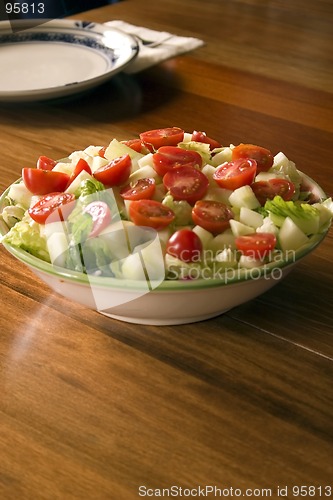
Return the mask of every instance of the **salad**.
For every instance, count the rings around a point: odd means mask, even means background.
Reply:
[[[146,249],[152,264],[162,258],[165,280],[220,277],[230,269],[254,269],[278,260],[286,259],[287,255],[311,244],[313,236],[326,232],[331,223],[333,211],[332,198],[316,199],[307,189],[304,177],[292,162],[281,152],[275,155],[261,145],[245,144],[224,146],[217,140],[200,131],[186,132],[177,126],[143,132],[134,140],[120,141],[113,138],[107,147],[91,145],[82,151],[75,151],[59,162],[42,155],[38,158],[36,166],[23,168],[22,178],[8,189],[1,217],[9,230],[1,240],[7,244],[20,248],[54,265],[82,272],[125,279],[141,279],[142,274],[133,256]],[[157,236],[159,250],[155,246]]]

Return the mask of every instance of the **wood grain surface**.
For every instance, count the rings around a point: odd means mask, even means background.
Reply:
[[[316,498],[333,496],[333,400],[332,389],[333,361],[333,234],[332,229],[323,243],[277,286],[258,298],[212,320],[189,325],[160,327],[135,325],[108,319],[52,292],[27,269],[0,247],[0,290],[0,498],[4,500],[132,500],[143,496],[158,497],[163,488],[198,496],[198,488],[212,486],[230,494],[232,488],[248,496],[279,498],[279,488],[288,487],[288,499],[297,497],[295,487],[315,487]],[[106,144],[114,137],[125,139],[134,137],[143,130],[176,125],[188,130],[201,129],[225,143],[254,142],[277,152],[282,150],[300,169],[317,180],[329,195],[333,195],[332,141],[333,137],[333,4],[327,0],[181,0],[128,0],[84,13],[75,18],[101,22],[118,19],[151,28],[204,39],[204,46],[132,76],[122,73],[97,90],[80,98],[53,103],[0,106],[0,191],[20,176],[22,167],[33,165],[41,153],[57,159],[91,144]]]

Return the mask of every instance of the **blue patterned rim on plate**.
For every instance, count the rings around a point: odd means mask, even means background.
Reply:
[[[94,38],[69,33],[51,32],[21,32],[13,34],[0,35],[0,44],[20,43],[39,42],[52,42],[76,44],[100,51],[113,63],[118,58],[113,49],[109,48],[95,40]]]

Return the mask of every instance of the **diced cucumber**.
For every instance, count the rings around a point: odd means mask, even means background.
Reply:
[[[263,216],[257,212],[246,207],[241,207],[240,210],[239,221],[244,224],[248,226],[250,226],[256,229],[262,225],[263,223]]]
[[[279,178],[284,178],[286,177],[282,174],[277,172],[276,173],[274,172],[264,171],[266,172],[260,172],[256,175],[255,180],[255,182],[265,181],[264,182],[274,179]]]
[[[307,244],[309,241],[308,237],[305,234],[294,222],[290,217],[286,217],[281,227],[278,237],[279,245],[283,251],[292,250],[296,250],[301,247]]]
[[[83,150],[79,150],[71,153],[68,158],[69,158],[74,166],[77,164],[77,163],[81,158],[85,160],[89,164],[90,161],[92,157],[84,151]]]
[[[147,280],[151,282],[156,281],[161,282],[165,277],[164,261],[158,237],[156,236],[157,240],[150,241],[139,245],[135,247],[133,252],[120,262],[121,266],[121,278],[124,279],[147,281]]]
[[[229,248],[224,248],[224,249],[216,254],[215,260],[214,262],[218,264],[218,269],[220,270],[223,268],[231,267],[233,268],[237,266],[238,264],[235,251],[233,249]]]
[[[134,183],[138,181],[139,179],[148,178],[154,178],[157,184],[158,182],[159,184],[160,179],[159,175],[157,173],[154,168],[147,164],[147,165],[144,166],[139,168],[131,174],[128,180],[130,183]]]
[[[132,200],[124,200],[124,210],[123,212],[125,216],[129,221],[130,218],[129,213],[129,209],[130,205],[132,202]]]
[[[289,163],[289,160],[284,153],[280,152],[274,156],[273,166],[276,167],[288,167]]]
[[[211,162],[214,167],[216,167],[226,162],[230,162],[232,159],[232,148],[230,147],[224,147],[221,151],[215,154],[212,159]]]
[[[144,155],[134,150],[116,139],[113,139],[110,143],[106,150],[104,155],[109,161],[124,155],[127,154],[131,157],[132,161],[132,172],[138,168],[138,160],[144,156]]]
[[[333,204],[331,199],[331,209],[329,203],[326,199],[325,202],[321,203],[314,203],[313,206],[314,207],[318,210],[319,216],[319,232],[325,231],[329,226],[331,222],[333,214]]]
[[[65,162],[58,162],[54,167],[52,170],[65,173],[70,176],[71,176],[74,170],[74,165],[75,167],[76,163],[72,163],[72,161],[67,161]]]
[[[263,224],[256,229],[256,232],[261,233],[273,233],[276,237],[279,231],[278,227],[274,224],[270,217],[265,217],[263,220]]]
[[[33,195],[31,198],[30,203],[30,207],[33,207],[39,200],[41,196],[37,195]]]
[[[100,146],[90,145],[84,149],[84,152],[88,154],[88,155],[92,157],[99,156],[99,154],[100,150],[104,147]]]
[[[235,249],[235,237],[231,229],[228,229],[224,231],[225,232],[219,234],[213,238],[210,242],[209,248],[213,253],[214,254],[224,249],[224,248],[228,248]]]
[[[76,191],[80,188],[81,182],[87,179],[93,179],[93,178],[87,171],[83,170],[79,173],[79,174],[71,183],[68,187],[65,192],[75,194]]]
[[[209,164],[206,164],[202,169],[202,173],[207,177],[209,181],[209,185],[215,188],[217,187],[217,183],[216,182],[213,178],[213,174],[215,173],[216,169],[215,167]]]
[[[153,168],[154,168],[153,158],[153,154],[151,153],[148,154],[139,159],[138,160],[138,165],[140,169],[148,165]]]
[[[203,199],[208,200],[215,201],[227,204],[229,204],[229,198],[233,191],[219,187],[217,187],[215,182],[215,187],[212,185],[208,190],[206,194],[203,198]]]
[[[66,224],[62,221],[61,221],[59,217],[59,221],[51,222],[44,224],[40,226],[40,234],[47,239],[51,237],[52,234],[56,233],[60,234],[61,233],[67,234],[67,228]]]
[[[129,255],[124,259],[120,262],[121,266],[121,273],[118,277],[123,279],[134,280],[146,281],[145,272],[139,253],[135,253]],[[113,269],[111,263],[111,269]]]
[[[19,204],[28,209],[30,206],[32,195],[32,193],[28,190],[23,182],[19,182],[21,183],[16,183],[11,185],[10,190],[9,188],[8,196],[15,204]]]
[[[192,133],[185,132],[184,135],[183,141],[181,142],[188,142],[192,141]]]
[[[129,253],[129,241],[127,231],[128,226],[133,226],[133,223],[126,221],[118,221],[107,226],[99,235],[99,238],[106,240],[111,254],[116,260],[120,260],[126,258]]]
[[[146,279],[150,281],[150,285],[151,284],[156,281],[156,285],[164,279],[165,275],[165,270],[164,259],[159,238],[156,232],[156,236],[154,240],[151,240],[138,246],[134,250],[134,255],[139,253],[144,268],[145,274]]]
[[[197,278],[201,276],[202,270],[200,264],[195,262],[191,263],[187,263],[167,253],[165,256],[165,265],[167,274],[169,279],[185,279],[190,277],[193,278]]]
[[[94,156],[93,158],[92,156],[90,162],[88,162],[91,169],[93,173],[100,168],[104,167],[104,166],[108,165],[109,161],[99,156]]]
[[[164,249],[172,233],[171,229],[168,227],[165,228],[158,231],[158,235],[160,240],[160,243]]]
[[[239,265],[240,267],[250,269],[257,268],[263,265],[263,263],[260,259],[256,259],[252,256],[241,255],[240,259],[239,260]]]
[[[229,203],[233,206],[241,208],[242,207],[246,207],[252,209],[259,208],[260,204],[255,195],[252,189],[249,185],[245,185],[233,191],[229,198]]]
[[[253,227],[247,225],[233,219],[232,218],[229,222],[232,231],[234,236],[237,237],[250,234],[253,234],[255,231]]]
[[[197,235],[200,239],[204,249],[205,249],[209,248],[212,241],[214,237],[212,233],[211,233],[205,229],[198,225],[197,225],[193,228],[193,232],[197,234]]]
[[[162,202],[162,203],[170,208],[174,212],[175,216],[174,224],[177,226],[182,226],[187,225],[192,223],[192,207],[187,201],[183,200],[178,201],[173,199],[172,195],[166,195]]]
[[[61,267],[65,267],[66,261],[66,254],[68,250],[68,240],[66,234],[63,232],[52,232],[47,238],[47,247],[50,257],[51,263]]]

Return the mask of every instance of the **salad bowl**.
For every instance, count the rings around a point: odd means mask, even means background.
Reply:
[[[4,219],[0,217],[0,233],[3,245],[12,256],[26,265],[34,274],[54,291],[69,300],[73,301],[113,319],[132,323],[148,325],[175,325],[202,321],[219,315],[262,294],[280,282],[300,260],[313,251],[324,239],[328,230],[329,224],[320,232],[308,236],[307,243],[299,246],[296,250],[288,252],[259,266],[225,267],[220,271],[206,273],[202,270],[195,276],[196,266],[192,270],[192,274],[182,275],[180,279],[165,279],[165,269],[160,266],[158,271],[150,275],[144,251],[138,256],[143,268],[142,279],[134,278],[130,275],[125,278],[116,274],[107,276],[96,273],[91,274],[64,267],[56,262],[48,262],[7,241],[5,236],[10,230]],[[157,267],[163,260],[164,245],[160,246],[160,240],[156,232],[152,231],[148,234],[149,243],[146,247],[154,257]],[[316,182],[303,173],[299,172],[303,183],[315,203],[328,198]],[[0,198],[0,215],[7,206],[8,194],[13,186],[9,186]],[[20,178],[15,184],[23,183]]]

